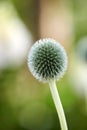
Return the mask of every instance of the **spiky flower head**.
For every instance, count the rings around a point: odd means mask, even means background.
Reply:
[[[40,81],[44,82],[48,82],[50,80],[55,79],[53,80],[58,80],[59,78],[63,76],[64,73],[67,68],[67,56],[65,51],[63,47],[59,43],[52,39],[48,38],[44,39],[38,41],[32,46],[28,56],[28,66],[30,70],[30,71],[34,77]]]

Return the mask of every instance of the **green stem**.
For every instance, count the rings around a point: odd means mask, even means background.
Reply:
[[[61,130],[68,130],[66,121],[64,112],[61,102],[58,92],[55,81],[53,80],[49,82],[50,89],[54,102],[59,118],[61,127]]]

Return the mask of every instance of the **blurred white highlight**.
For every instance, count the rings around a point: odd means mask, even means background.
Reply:
[[[76,53],[75,51],[72,55],[72,63],[71,63],[72,65],[70,71],[70,76],[71,74],[70,78],[74,89],[77,95],[83,99],[84,99],[85,103],[85,108],[87,113],[87,37],[83,37],[78,41],[77,46],[77,48]]]
[[[28,51],[29,47],[30,46],[32,42],[32,38],[30,33],[29,30],[27,30],[26,26],[24,24],[19,18],[12,4],[8,2],[1,2],[0,5],[0,69],[10,66],[19,66],[23,63]]]

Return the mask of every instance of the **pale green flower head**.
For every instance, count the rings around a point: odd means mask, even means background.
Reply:
[[[67,68],[67,56],[65,50],[62,45],[55,41],[55,40],[48,38],[44,39],[43,39],[36,42],[35,43],[31,48],[31,49],[28,56],[28,66],[30,71],[34,77],[40,81],[44,82],[48,82],[50,80],[59,80],[59,78],[61,78],[64,74]]]

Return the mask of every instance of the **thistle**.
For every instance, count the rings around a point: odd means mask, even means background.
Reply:
[[[63,108],[61,103],[59,95],[57,89],[56,84],[56,80],[59,80],[64,74],[67,68],[67,57],[66,53],[64,49],[59,43],[52,39],[48,38],[47,39],[43,39],[36,42],[32,47],[29,53],[28,58],[28,66],[30,71],[35,78],[42,82],[48,82],[49,86],[54,102],[59,118],[61,126],[61,129],[64,130],[68,130],[66,121]]]

